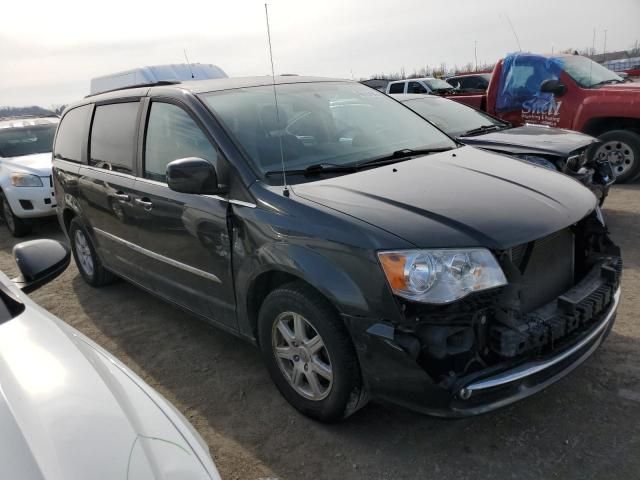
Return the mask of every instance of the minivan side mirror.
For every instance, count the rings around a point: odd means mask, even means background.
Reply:
[[[70,262],[71,257],[69,248],[60,242],[52,239],[39,239],[35,240],[22,242],[14,246],[13,251],[13,256],[20,271],[20,275],[12,280],[23,292],[29,293],[37,289],[56,278],[66,269]]]
[[[549,79],[542,82],[539,90],[543,93],[551,93],[557,96],[561,96],[565,94],[567,89],[566,86],[556,79]]]
[[[178,192],[196,194],[214,194],[223,193],[223,190],[218,183],[218,177],[214,166],[206,160],[196,157],[191,157],[174,160],[167,165],[166,172],[167,183],[170,189]]]

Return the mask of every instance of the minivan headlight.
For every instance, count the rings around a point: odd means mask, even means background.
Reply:
[[[43,185],[41,180],[38,176],[30,174],[25,173],[13,172],[10,176],[12,186],[17,187],[42,187]]]
[[[470,293],[508,284],[506,278],[496,259],[489,250],[483,248],[473,249],[441,249],[386,251],[378,253],[379,260],[391,288],[396,295],[422,303],[445,304],[466,296]]]

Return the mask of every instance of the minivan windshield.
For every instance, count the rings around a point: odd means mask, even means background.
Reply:
[[[449,135],[457,137],[476,130],[491,127],[497,127],[494,129],[502,129],[507,128],[507,124],[472,108],[454,101],[435,96],[424,96],[421,98],[416,98],[404,101],[407,106],[440,128]]]
[[[0,129],[0,157],[6,158],[23,156],[41,153],[47,153],[52,151],[53,141],[57,124],[48,124],[46,125],[38,125],[13,128],[4,128]]]
[[[276,85],[278,110],[276,111],[273,85],[261,86],[206,93],[202,96],[213,112],[235,138],[258,170],[264,174],[282,169],[281,149],[285,170],[301,170],[314,165],[344,166],[361,164],[403,150],[438,150],[456,148],[455,142],[413,112],[384,94],[358,83],[344,82],[315,82]],[[305,181],[305,177],[291,178],[293,182]],[[274,180],[281,182],[281,177]]]

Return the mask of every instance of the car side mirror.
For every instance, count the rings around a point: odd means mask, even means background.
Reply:
[[[13,251],[13,256],[20,271],[20,275],[12,280],[23,292],[29,293],[37,289],[56,278],[66,269],[70,262],[70,249],[58,241],[50,239],[39,239],[20,243],[14,246]]]
[[[166,172],[167,183],[170,189],[178,192],[196,194],[214,194],[223,193],[223,189],[218,183],[218,178],[215,167],[207,161],[201,158],[193,157],[173,160],[167,165]]]
[[[540,87],[540,91],[543,93],[551,93],[557,96],[561,96],[565,94],[567,89],[566,86],[556,79],[550,79],[543,81]]]

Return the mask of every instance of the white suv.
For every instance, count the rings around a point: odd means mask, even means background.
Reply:
[[[452,91],[455,88],[444,80],[431,77],[426,77],[422,78],[415,78],[389,82],[386,89],[386,94],[440,94]]]
[[[2,215],[9,230],[13,236],[19,237],[30,233],[33,218],[55,215],[56,204],[51,175],[52,163],[51,152],[56,128],[59,121],[58,117],[24,117],[0,118],[0,198]]]

